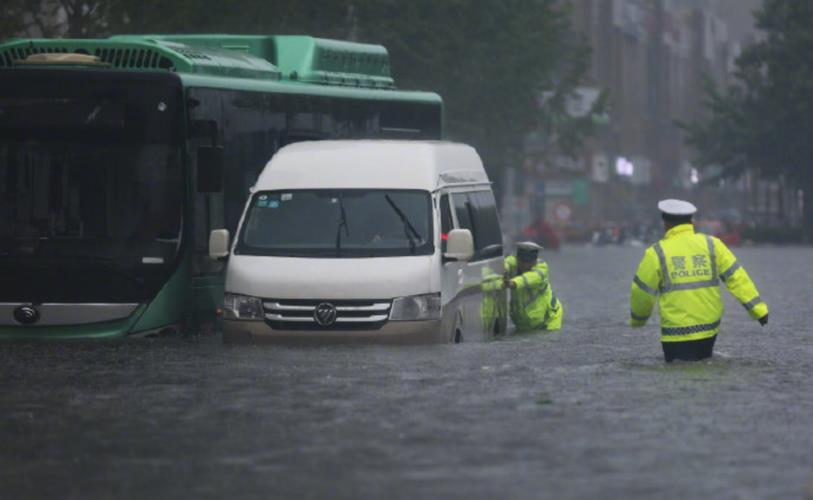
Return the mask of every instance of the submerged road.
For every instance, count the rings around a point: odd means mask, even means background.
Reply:
[[[515,337],[490,343],[412,347],[343,347],[305,348],[222,345],[217,337],[96,344],[0,344],[0,498],[379,498],[415,500],[421,498],[804,498],[813,480],[813,248],[748,248],[734,249],[771,308],[770,325],[762,330],[731,297],[713,361],[664,365],[654,324],[641,331],[627,328],[629,285],[642,248],[572,248],[548,256],[553,283],[565,306],[565,326],[562,332]]]

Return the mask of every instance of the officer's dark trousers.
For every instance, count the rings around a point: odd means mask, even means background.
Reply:
[[[710,338],[700,340],[680,342],[662,342],[665,361],[670,362],[676,360],[696,361],[708,358],[712,356],[713,348],[716,339],[716,335]]]

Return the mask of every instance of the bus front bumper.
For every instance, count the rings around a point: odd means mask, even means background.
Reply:
[[[390,321],[377,330],[278,330],[261,321],[231,320],[227,319],[222,322],[223,339],[225,343],[260,342],[302,344],[428,344],[450,342],[449,335],[443,331],[440,320],[422,321]]]
[[[6,326],[0,326],[0,340],[47,340],[51,341],[66,340],[88,340],[121,339],[126,337],[130,324],[126,321],[88,325],[71,325],[36,327]]]

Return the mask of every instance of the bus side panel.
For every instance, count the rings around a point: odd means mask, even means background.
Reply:
[[[158,329],[155,333],[164,333],[159,330],[171,328],[167,333],[178,333],[186,331],[192,325],[188,324],[190,307],[192,303],[192,295],[190,287],[190,264],[188,256],[182,256],[181,262],[173,275],[157,295],[148,305],[143,314],[132,328],[130,333],[141,333]]]

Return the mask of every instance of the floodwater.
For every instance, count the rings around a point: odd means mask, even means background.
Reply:
[[[566,308],[564,331],[529,335],[489,343],[414,347],[313,347],[227,346],[214,337],[96,344],[0,344],[0,498],[381,498],[396,499],[437,498],[713,498],[718,499],[805,498],[813,480],[813,330],[809,313],[813,305],[813,248],[748,248],[734,249],[771,308],[770,325],[764,330],[730,299],[713,361],[664,365],[654,324],[641,331],[627,328],[629,285],[642,248],[572,248],[548,256],[553,283]]]

